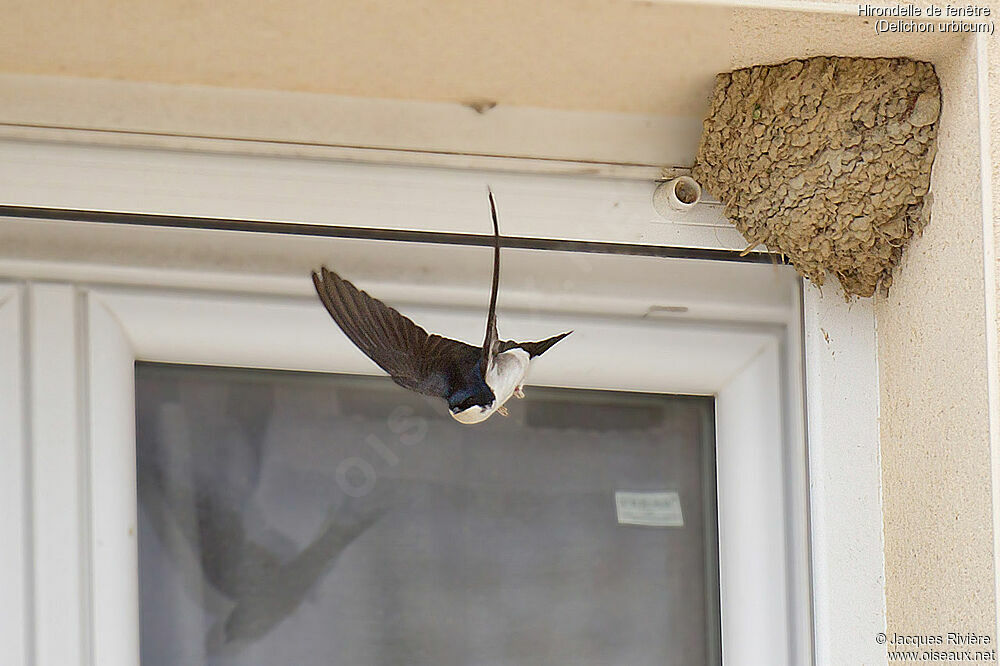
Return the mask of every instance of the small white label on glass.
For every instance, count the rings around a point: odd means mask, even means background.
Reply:
[[[634,492],[616,491],[615,496],[618,523],[625,524],[659,527],[683,527],[684,521],[678,492]]]

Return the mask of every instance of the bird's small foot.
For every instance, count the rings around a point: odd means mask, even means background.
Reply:
[[[497,413],[505,417],[509,417],[509,412],[507,408],[504,406],[502,406],[497,409]]]
[[[519,386],[514,389],[513,395],[515,398],[522,399],[526,396],[525,395],[522,387]]]

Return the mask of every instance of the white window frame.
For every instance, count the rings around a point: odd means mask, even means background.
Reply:
[[[20,637],[25,665],[137,666],[138,630],[135,534],[133,363],[140,360],[369,373],[373,367],[337,333],[313,299],[265,282],[248,289],[249,276],[229,276],[231,290],[205,291],[204,276],[182,271],[131,271],[112,266],[68,265],[64,262],[0,261],[0,275],[24,282],[0,289],[0,332],[21,338],[0,351],[0,370],[16,369],[16,382],[3,385],[16,398],[0,406],[0,422],[19,423],[7,436],[20,444],[21,473],[7,469],[10,493],[21,498],[21,511],[4,517],[22,540],[0,549],[0,562],[30,573],[20,580],[0,579],[22,595],[4,610],[5,636]],[[559,316],[567,326],[584,317],[592,334],[646,336],[685,362],[658,366],[623,357],[594,370],[592,354],[601,338],[586,338],[533,372],[532,384],[716,394],[724,657],[726,665],[884,663],[884,650],[862,637],[885,629],[878,449],[874,316],[866,303],[844,304],[841,295],[808,288],[786,313],[716,311],[710,321],[628,321],[597,316],[602,308]],[[42,154],[19,145],[8,152],[20,158],[0,169],[11,172],[14,196],[2,203],[240,218],[249,206],[269,220],[290,201],[281,174],[334,176],[328,199],[351,203],[336,212],[358,226],[437,225],[431,231],[469,232],[471,201],[480,199],[486,181],[501,184],[514,235],[598,241],[730,248],[734,243],[718,218],[657,222],[650,232],[649,184],[531,176],[343,166],[263,160],[249,168],[245,160],[141,151],[144,174],[161,169],[157,192],[147,198],[114,151],[65,146]],[[434,330],[479,331],[482,309],[457,307],[454,296],[431,291],[409,300],[449,307],[405,310]],[[505,313],[503,323],[526,337],[550,333],[537,318]],[[401,218],[393,187],[418,193],[423,215]],[[294,201],[296,218],[317,223],[321,202]],[[199,193],[166,207],[194,174],[200,179]],[[234,189],[252,193],[249,204],[234,195],[233,168],[253,176]],[[357,178],[382,178],[382,191],[356,192]],[[534,207],[553,213],[542,233],[531,226]],[[785,555],[775,559],[766,549],[780,542]],[[744,483],[750,468],[760,473],[758,484]],[[809,444],[807,450],[802,399],[806,399]],[[459,212],[439,217],[452,203]],[[608,215],[625,222],[608,226]],[[101,169],[116,171],[110,182]]]
[[[27,371],[25,336],[26,313],[24,309],[23,289],[20,285],[0,283],[0,449],[5,459],[0,468],[0,528],[7,537],[0,543],[0,643],[11,662],[20,666],[29,664],[30,642],[28,615],[31,609],[29,524],[28,441],[25,392]]]
[[[786,343],[780,331],[699,328],[665,321],[646,323],[561,316],[550,319],[575,330],[576,339],[555,362],[539,363],[531,375],[531,384],[577,388],[638,389],[672,393],[711,393],[717,397],[717,458],[723,648],[728,664],[768,663],[775,666],[804,663],[790,654],[794,630],[791,604],[799,597],[799,612],[808,612],[808,591],[794,589],[791,567],[795,552],[782,553],[782,545],[793,540],[795,516],[805,507],[788,496],[791,473],[786,464],[794,438],[783,421],[782,348]],[[135,360],[374,374],[371,364],[332,328],[324,311],[313,301],[258,299],[249,296],[169,294],[151,290],[88,289],[78,292],[72,287],[42,286],[40,298],[78,298],[86,321],[85,370],[89,409],[89,448],[91,608],[94,663],[109,666],[135,666],[138,662],[138,617],[133,370]],[[480,321],[482,312],[407,308],[408,313],[434,330],[466,329]],[[546,321],[515,314],[504,316],[504,328],[536,334]],[[629,339],[631,349],[603,363],[593,362],[604,340]],[[671,349],[658,358],[634,352]]]

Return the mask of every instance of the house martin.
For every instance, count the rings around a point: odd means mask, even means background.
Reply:
[[[483,422],[496,412],[507,415],[505,404],[512,396],[523,397],[522,387],[531,360],[545,352],[573,331],[566,332],[538,342],[500,341],[497,330],[496,311],[500,265],[500,236],[494,195],[488,191],[494,234],[494,254],[492,284],[485,339],[481,347],[427,332],[408,318],[325,267],[312,275],[317,293],[332,318],[352,342],[401,386],[422,394],[446,399],[451,416],[464,425]]]

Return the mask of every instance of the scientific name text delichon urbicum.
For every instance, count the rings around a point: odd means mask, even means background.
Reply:
[[[995,34],[995,22],[989,19],[993,13],[989,7],[977,5],[927,5],[907,4],[885,5],[858,4],[858,15],[862,17],[873,17],[879,19],[874,22],[875,33],[974,33]],[[931,20],[913,20],[918,18],[925,18]]]

